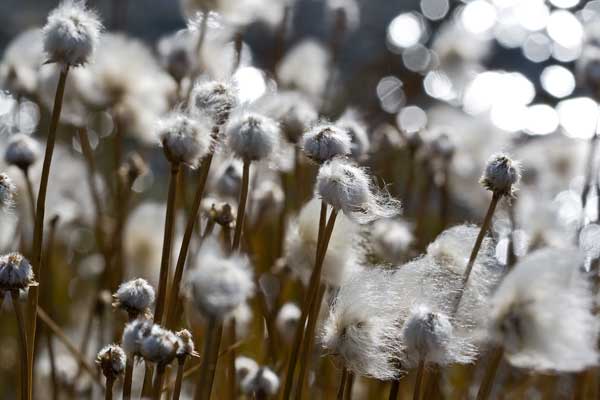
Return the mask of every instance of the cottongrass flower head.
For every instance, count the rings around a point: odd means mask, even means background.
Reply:
[[[291,342],[295,333],[298,324],[300,320],[301,315],[301,311],[299,307],[294,303],[288,302],[283,305],[280,309],[277,315],[276,319],[275,324],[279,333],[287,342]]]
[[[480,180],[481,184],[488,190],[503,196],[514,197],[517,185],[521,178],[521,170],[520,163],[511,159],[510,157],[504,154],[500,153],[491,156],[486,164],[483,175]]]
[[[106,346],[99,351],[96,357],[96,363],[100,368],[107,379],[113,380],[123,374],[125,369],[127,358],[125,353],[121,347],[115,344],[111,344]]]
[[[151,332],[153,325],[152,321],[144,318],[139,318],[125,325],[122,337],[122,346],[125,352],[130,355],[141,355],[141,345],[143,341]]]
[[[320,164],[324,163],[338,156],[345,156],[351,154],[352,140],[345,130],[331,124],[318,124],[305,132],[302,138],[302,145],[304,153],[312,160]]]
[[[565,372],[580,371],[598,363],[599,357],[597,349],[598,323],[593,313],[594,302],[590,285],[581,270],[583,255],[575,248],[559,249],[545,248],[531,253],[520,260],[501,283],[493,297],[490,315],[490,328],[493,338],[503,346],[506,358],[514,366],[541,371],[558,371]]]
[[[4,158],[7,164],[16,166],[22,170],[27,171],[31,165],[35,163],[39,157],[40,151],[38,142],[36,140],[25,134],[20,133],[12,136],[11,137],[6,147]]]
[[[237,106],[238,102],[237,94],[234,86],[227,82],[215,81],[200,81],[194,85],[190,95],[190,113],[195,118],[202,118],[206,116],[210,117],[216,126],[221,126],[225,124],[229,118],[231,111]]]
[[[367,156],[370,148],[370,141],[365,123],[361,119],[356,111],[352,109],[348,109],[335,123],[336,126],[344,130],[348,134],[351,139],[351,157],[358,161],[364,160]]]
[[[192,335],[190,331],[186,329],[175,332],[178,339],[178,345],[176,353],[179,359],[187,357],[195,357],[199,354],[195,351],[195,347]]]
[[[187,278],[188,293],[193,306],[203,315],[207,317],[222,320],[253,295],[255,287],[249,263],[246,257],[235,255],[228,256],[224,254],[220,245],[215,241],[205,242],[198,258],[198,264],[189,274]]]
[[[246,394],[256,394],[258,398],[266,396],[272,396],[276,394],[280,385],[280,381],[278,375],[269,368],[264,366],[258,368],[254,374],[249,374],[240,382],[241,391]]]
[[[143,358],[148,361],[163,365],[169,364],[177,355],[177,350],[179,346],[179,342],[178,338],[174,333],[155,324],[154,323],[148,335],[144,337],[140,344],[140,353]]]
[[[193,119],[180,112],[176,112],[158,121],[157,133],[166,156],[169,161],[174,164],[184,164],[192,168],[196,168],[201,160],[211,149],[212,141],[210,133],[211,128],[204,119]]]
[[[0,173],[0,210],[6,211],[10,209],[14,204],[14,198],[16,194],[16,186],[8,175],[4,173]]]
[[[24,290],[31,286],[37,285],[31,265],[29,261],[19,253],[13,252],[4,255],[0,257],[0,291]]]
[[[279,144],[281,133],[278,123],[270,118],[259,114],[253,113],[245,112],[231,120],[226,130],[228,146],[236,156],[246,161],[258,161],[263,160],[271,156],[276,150]]]
[[[374,250],[378,256],[383,257],[387,262],[394,263],[399,263],[406,257],[415,240],[413,232],[413,228],[411,224],[403,220],[397,219],[382,219],[374,222],[371,232],[371,237]]]
[[[236,381],[241,383],[245,380],[254,376],[258,372],[259,368],[258,364],[254,359],[244,356],[238,356],[235,360],[235,365]]]
[[[433,311],[428,305],[420,304],[412,307],[409,315],[402,328],[402,338],[404,342],[405,350],[406,364],[415,367],[421,360],[439,365],[448,365],[452,363],[467,363],[472,361],[476,353],[474,347],[454,335],[454,328],[448,315],[444,313]]]
[[[345,367],[354,373],[382,380],[388,380],[397,378],[399,374],[398,364],[402,350],[402,346],[399,340],[400,334],[400,327],[397,321],[398,312],[395,305],[396,299],[391,294],[389,284],[390,272],[374,268],[357,272],[342,285],[337,295],[326,319],[320,341],[328,354],[338,357],[342,361]]]
[[[120,308],[127,312],[132,319],[142,315],[146,316],[150,315],[150,306],[154,303],[155,297],[155,290],[145,279],[139,278],[121,284],[116,292],[113,296],[113,307]]]
[[[335,209],[343,211],[346,216],[360,223],[367,223],[380,218],[387,218],[392,217],[400,213],[400,202],[391,198],[388,194],[381,191],[373,185],[370,177],[364,169],[357,166],[347,159],[343,158],[335,158],[321,166],[317,175],[316,190],[319,197]]]
[[[280,122],[282,130],[288,141],[294,144],[298,142],[302,136],[318,119],[318,113],[311,101],[300,93],[295,91],[279,91],[271,95],[258,100],[258,108],[267,115]]]
[[[47,23],[43,29],[44,39],[44,49],[48,56],[50,62],[54,62],[67,66],[80,66],[88,62],[98,44],[102,25],[94,11],[88,10],[84,1],[74,0],[65,0],[49,14]]]

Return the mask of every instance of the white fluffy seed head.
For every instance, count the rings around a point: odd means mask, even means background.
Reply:
[[[38,142],[29,136],[21,133],[11,136],[11,137],[6,148],[4,157],[7,164],[16,166],[23,170],[27,170],[31,165],[35,163],[39,156],[40,152]]]
[[[351,157],[358,161],[363,160],[367,157],[370,146],[370,141],[365,124],[358,115],[355,110],[349,109],[336,121],[335,125],[345,131],[351,139]]]
[[[415,240],[413,232],[413,228],[411,224],[403,220],[397,219],[382,219],[375,222],[372,227],[372,233],[373,245],[375,252],[387,262],[394,264],[400,263],[408,255],[409,251]]]
[[[190,112],[193,117],[198,118],[205,116],[209,116],[214,124],[218,126],[224,125],[227,121],[232,110],[237,106],[238,102],[237,95],[234,87],[229,83],[217,81],[203,81],[196,83],[190,95]]]
[[[511,158],[504,154],[496,154],[491,156],[487,163],[483,174],[480,181],[484,188],[495,193],[511,197],[513,196],[516,190],[516,186],[520,180],[521,176],[521,172],[520,163],[511,159]]]
[[[195,351],[195,347],[192,335],[190,331],[186,329],[184,329],[175,333],[178,339],[177,357],[180,358],[193,356],[197,356],[197,352]]]
[[[279,126],[273,119],[255,113],[244,113],[231,120],[227,128],[227,143],[229,147],[236,156],[247,161],[259,161],[270,157],[278,147],[281,134]]]
[[[210,151],[212,142],[211,135],[211,128],[207,123],[205,119],[192,119],[181,113],[174,113],[158,121],[158,126],[157,133],[166,156],[169,161],[177,164],[182,163],[187,165],[192,168],[196,168],[201,159]]]
[[[16,192],[16,186],[8,175],[4,173],[0,173],[0,210],[6,211],[10,209],[14,204],[14,199]]]
[[[245,379],[242,380],[240,385],[243,393],[248,394],[256,394],[256,393],[269,396],[276,395],[280,385],[279,377],[268,367],[261,367],[252,375],[247,375]]]
[[[493,297],[490,315],[490,329],[493,336],[503,347],[508,361],[514,366],[533,369],[537,371],[549,370],[566,372],[579,371],[598,363],[599,357],[597,349],[598,323],[593,313],[594,302],[589,281],[582,273],[583,255],[575,248],[557,249],[546,248],[534,252],[522,258],[501,283]]]
[[[187,285],[190,299],[194,307],[203,315],[210,318],[224,319],[239,306],[254,294],[254,283],[248,260],[244,257],[236,255],[227,256],[223,252],[220,245],[215,241],[206,241],[198,257],[198,266],[191,271],[187,278]]]
[[[96,357],[96,363],[100,368],[107,379],[115,379],[123,373],[125,369],[127,358],[122,348],[114,343],[106,346],[99,351]]]
[[[0,257],[0,291],[23,290],[33,285],[37,284],[34,279],[34,274],[31,265],[28,260],[19,253],[13,252]]]
[[[391,198],[385,193],[381,192],[372,185],[371,179],[365,171],[348,160],[343,158],[334,158],[320,167],[317,177],[316,190],[319,197],[334,208],[342,211],[350,218],[360,223],[367,223],[380,218],[389,218],[400,213],[400,202]]]
[[[149,334],[142,339],[140,346],[140,353],[145,360],[159,364],[165,365],[170,363],[177,356],[177,352],[179,345],[178,337],[174,333],[155,324],[152,327]]]
[[[390,272],[378,269],[366,269],[356,273],[342,285],[325,321],[321,339],[322,345],[329,354],[338,357],[343,363],[346,368],[356,374],[371,377],[382,380],[388,380],[397,378],[400,372],[398,367],[402,350],[402,345],[400,339],[400,329],[397,319],[398,313],[394,297],[390,295]]]
[[[151,321],[143,318],[139,318],[125,325],[122,337],[122,346],[125,352],[131,356],[136,355],[140,355],[142,342],[151,332],[153,325]]]
[[[49,14],[47,22],[43,29],[44,39],[44,49],[50,61],[67,66],[78,66],[88,63],[98,43],[102,26],[96,14],[87,8],[84,1],[74,0],[65,0]]]
[[[146,315],[150,313],[149,307],[154,303],[155,297],[155,290],[145,279],[139,278],[121,284],[116,292],[113,296],[114,299],[113,306],[123,309],[129,314],[131,318],[136,318],[140,315]]]
[[[276,320],[276,326],[282,338],[284,338],[288,343],[292,341],[301,316],[301,310],[296,304],[287,302],[280,309],[277,315]]]
[[[235,366],[236,378],[237,382],[242,382],[247,379],[252,378],[258,371],[259,367],[256,361],[248,357],[242,356],[238,356],[235,360]]]
[[[305,154],[312,160],[320,164],[339,156],[345,156],[351,154],[351,150],[352,142],[350,137],[347,132],[331,124],[320,124],[313,127],[305,133],[302,138],[302,146]]]

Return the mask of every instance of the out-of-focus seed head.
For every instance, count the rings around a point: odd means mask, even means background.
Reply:
[[[0,210],[6,211],[10,209],[14,204],[14,199],[16,192],[16,186],[8,175],[4,173],[0,173]]]
[[[172,332],[161,327],[155,324],[148,335],[141,341],[140,349],[140,353],[145,360],[159,364],[165,365],[170,363],[177,356],[177,352],[179,345],[178,337]]]
[[[304,152],[310,159],[320,164],[322,164],[338,156],[345,156],[351,154],[351,139],[347,132],[331,124],[321,124],[315,126],[303,134],[302,143]]]
[[[13,252],[0,257],[0,291],[23,290],[31,286],[37,285],[34,279],[34,274],[31,265],[28,260],[19,253]]]
[[[205,119],[192,119],[181,113],[174,113],[169,116],[159,121],[157,134],[159,138],[167,158],[172,163],[177,164],[182,163],[187,165],[192,168],[196,167],[201,159],[210,151],[212,142],[211,135],[211,128],[207,123]]]
[[[193,117],[199,119],[209,115],[214,125],[221,126],[225,124],[229,118],[231,111],[237,106],[238,102],[237,95],[234,87],[230,83],[215,81],[204,81],[196,83],[190,95],[191,100],[190,105],[190,112]]]
[[[504,154],[494,154],[488,161],[480,181],[484,188],[495,193],[505,196],[513,197],[516,190],[516,186],[520,180],[521,176],[521,170],[520,163],[511,159],[511,158]]]
[[[257,369],[255,374],[246,376],[246,378],[241,381],[241,388],[243,393],[250,394],[257,394],[271,396],[277,393],[280,385],[279,377],[269,368],[264,366]]]
[[[99,366],[107,380],[114,380],[124,372],[126,364],[127,358],[122,348],[114,343],[106,346],[99,351],[96,358],[96,364]]]
[[[230,121],[227,130],[227,143],[229,147],[236,156],[247,161],[259,161],[271,156],[278,146],[281,134],[279,126],[275,121],[270,118],[254,113],[244,113]]]
[[[29,136],[24,134],[15,134],[10,139],[6,149],[4,157],[7,164],[16,166],[24,171],[28,170],[31,165],[36,162],[39,156],[39,151],[40,153],[38,142]]]
[[[237,382],[242,382],[247,379],[250,379],[255,376],[258,371],[259,367],[256,361],[248,357],[242,356],[238,356],[235,360],[235,366],[236,378]]]
[[[296,304],[292,303],[287,303],[282,306],[277,315],[276,320],[276,326],[280,334],[287,342],[291,342],[295,333],[298,324],[300,319],[301,314],[301,310]]]
[[[85,64],[91,59],[92,55],[98,44],[102,25],[95,13],[87,8],[84,1],[74,0],[65,0],[49,14],[47,22],[43,29],[44,39],[44,49],[48,56],[49,61],[61,64],[65,66],[79,66]]]
[[[344,130],[348,134],[351,139],[351,155],[355,160],[360,161],[366,158],[370,148],[370,141],[365,124],[361,119],[355,110],[350,109],[343,114],[336,122],[336,126]]]
[[[141,355],[141,346],[142,342],[151,332],[153,326],[152,321],[143,318],[139,318],[125,325],[122,337],[122,346],[125,352],[130,355]]]
[[[125,310],[129,315],[131,319],[136,318],[141,315],[149,315],[150,311],[150,306],[154,303],[155,297],[155,290],[145,279],[139,278],[121,284],[116,292],[113,296],[114,299],[113,306]]]

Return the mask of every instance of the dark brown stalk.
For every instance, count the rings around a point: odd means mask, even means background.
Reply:
[[[181,391],[184,372],[185,357],[182,357],[178,359],[178,365],[176,377],[174,390],[173,391],[172,400],[179,400]]]
[[[113,398],[113,388],[115,379],[111,377],[107,377],[106,380],[105,396],[105,400],[112,400]]]
[[[443,171],[443,181],[439,189],[440,191],[440,227],[439,232],[442,232],[448,225],[450,210],[449,181],[450,175],[448,171],[450,167],[450,163],[446,161],[445,167]]]
[[[391,382],[390,389],[388,397],[388,400],[396,400],[398,397],[399,390],[399,386],[400,382],[399,379],[396,379]]]
[[[351,400],[352,396],[353,386],[355,378],[355,376],[352,372],[348,371],[348,375],[345,389],[344,390],[344,400]]]
[[[172,247],[172,241],[175,225],[176,198],[177,196],[177,184],[180,173],[180,164],[176,163],[172,163],[169,184],[163,244],[158,289],[154,319],[156,323],[161,324],[164,310],[166,305],[166,298],[169,275],[169,269]]]
[[[336,397],[336,400],[343,400],[344,395],[344,391],[348,374],[346,368],[343,368],[342,373]]]
[[[35,211],[36,205],[35,196],[28,168],[24,169],[22,169],[26,185],[27,193],[29,202],[29,206],[32,218],[32,223],[35,223],[36,218],[35,217]]]
[[[235,365],[236,354],[235,348],[228,353],[227,358],[227,384],[229,391],[229,398],[233,400],[237,398],[237,387]],[[236,343],[237,339],[236,326],[236,322],[235,318],[231,318],[229,322],[227,331],[228,335],[228,345],[232,345]]]
[[[21,398],[25,400],[30,392],[30,383],[27,371],[28,362],[27,343],[27,339],[25,331],[25,325],[23,313],[21,309],[19,295],[19,290],[17,289],[11,291],[11,298],[17,321],[19,336],[19,348],[21,372]]]
[[[59,218],[58,216],[54,216],[50,222],[50,229],[46,245],[44,263],[48,272],[47,276],[43,278],[46,283],[43,294],[44,303],[50,313],[53,311],[54,307],[52,299],[53,287],[53,254],[56,232],[56,228]],[[50,374],[52,386],[52,398],[57,400],[59,393],[59,386],[56,371],[56,361],[51,332],[47,329],[43,329],[44,334],[48,351],[48,356],[50,363]]]
[[[173,329],[173,325],[175,321],[175,310],[177,306],[179,297],[180,287],[183,275],[186,260],[192,236],[194,232],[194,227],[197,220],[209,171],[212,161],[213,153],[209,153],[203,161],[199,176],[199,180],[192,206],[189,214],[176,265],[172,284],[169,297],[167,311],[165,317],[165,326],[169,329]],[[216,130],[217,134],[212,135],[216,138],[219,130]]]
[[[244,160],[243,166],[242,183],[236,219],[236,222],[232,249],[233,253],[239,249],[245,216],[245,211],[249,187],[250,160]]]
[[[422,358],[419,362],[416,375],[413,396],[413,400],[420,400],[421,396],[421,390],[423,382],[424,373],[425,367],[425,362]]]
[[[162,364],[158,364],[156,370],[154,381],[152,399],[155,400],[160,400],[162,391],[161,389],[162,389],[164,378],[165,373],[166,365]]]
[[[488,358],[488,362],[486,367],[484,376],[480,387],[477,394],[477,400],[486,400],[489,396],[491,392],[497,371],[503,356],[503,348],[500,346],[493,348],[490,355]]]
[[[223,327],[222,322],[217,320],[215,317],[211,317],[208,321],[208,323],[202,358],[203,361],[200,374],[200,378],[196,388],[194,399],[197,400],[209,400],[211,395],[215,372],[218,359],[220,345]]]
[[[39,273],[41,269],[44,220],[46,196],[52,159],[55,145],[57,129],[59,123],[66,81],[69,69],[68,65],[61,68],[55,96],[51,120],[46,145],[35,214],[36,216],[34,227],[32,253],[32,264],[34,275],[39,278]],[[27,320],[28,354],[28,380],[33,383],[34,350],[35,344],[36,316],[39,292],[39,286],[32,286],[29,290],[27,309],[28,321]],[[32,386],[31,384],[27,398],[31,400]]]
[[[154,367],[148,362],[144,360],[145,367],[144,376],[142,385],[141,398],[147,398],[151,397],[152,393],[152,378],[154,374]]]
[[[133,374],[134,364],[134,355],[128,355],[126,362],[126,366],[123,387],[123,394],[122,396],[123,400],[131,400],[131,391]]]

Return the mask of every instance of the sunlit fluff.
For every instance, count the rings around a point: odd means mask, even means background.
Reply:
[[[142,342],[151,332],[153,325],[152,321],[143,318],[139,318],[125,325],[122,337],[122,346],[125,352],[130,355],[140,355]]]
[[[350,218],[360,223],[367,223],[380,218],[388,218],[398,214],[400,210],[400,202],[392,198],[387,194],[377,189],[372,183],[365,170],[355,165],[345,158],[335,158],[321,166],[317,175],[316,192],[321,199],[337,210],[341,210]]]
[[[387,262],[394,263],[399,263],[406,257],[410,248],[414,242],[414,237],[411,224],[403,220],[391,219],[382,219],[375,222],[372,227],[371,233],[372,237],[373,247],[378,256],[383,257]]]
[[[182,163],[187,165],[192,168],[196,168],[201,159],[209,152],[211,145],[211,137],[210,133],[211,127],[207,124],[205,120],[193,119],[181,113],[176,112],[158,121],[157,133],[165,153],[170,162],[177,164]]]
[[[140,348],[140,354],[148,361],[154,362],[158,364],[169,364],[177,355],[177,351],[179,344],[178,338],[174,333],[155,324],[150,331],[150,333],[141,341]]]
[[[96,357],[96,363],[102,371],[104,375],[107,379],[115,379],[124,372],[127,358],[122,348],[114,343],[106,346],[99,351]]]
[[[313,104],[304,96],[300,93],[295,91],[279,91],[269,96],[266,96],[258,100],[258,108],[267,115],[280,122],[282,130],[288,140],[292,143],[296,143],[300,140],[302,136],[318,118],[318,114]]]
[[[113,306],[123,309],[133,318],[137,317],[139,315],[149,314],[149,307],[154,303],[155,297],[155,290],[145,279],[139,278],[121,284],[116,292],[113,296],[114,299]]]
[[[508,361],[515,366],[537,370],[578,371],[598,363],[598,353],[596,347],[598,325],[592,310],[594,304],[590,286],[580,269],[583,259],[582,255],[575,249],[553,249],[547,248],[534,252],[523,258],[505,278],[494,295],[490,314],[491,320],[490,329],[495,339],[502,344]]]
[[[5,211],[9,210],[14,204],[14,199],[16,192],[16,187],[12,180],[8,175],[4,173],[0,173],[0,210]]]
[[[212,81],[200,81],[194,86],[190,95],[190,112],[193,117],[198,118],[202,118],[209,115],[215,125],[220,126],[226,123],[233,108],[237,106],[238,101],[235,89],[232,85],[226,82]]]
[[[84,1],[72,0],[65,0],[55,9],[49,14],[47,22],[43,30],[44,38],[44,49],[48,55],[49,61],[72,66],[78,66],[86,63],[89,59],[97,46],[102,26],[97,15],[93,12],[87,9]]]
[[[301,314],[301,310],[296,304],[292,303],[285,303],[280,309],[277,315],[275,323],[279,333],[283,339],[285,339],[288,343],[292,340],[299,322]]]
[[[230,121],[226,131],[227,137],[227,143],[232,152],[238,157],[246,161],[257,161],[265,159],[273,154],[277,147],[281,136],[279,125],[273,119],[254,113],[243,113]]]
[[[515,185],[519,182],[521,177],[520,164],[504,154],[496,154],[491,156],[487,163],[482,177],[480,181],[483,186],[488,190],[501,195],[512,196],[516,190]]]
[[[341,359],[345,367],[354,373],[382,380],[388,380],[398,377],[399,371],[397,367],[401,352],[400,329],[396,319],[398,314],[394,298],[390,294],[389,279],[390,273],[382,270],[373,269],[358,272],[346,281],[342,286],[332,306],[325,322],[321,340],[323,345],[327,352]]]
[[[223,319],[254,294],[254,284],[248,260],[244,257],[236,255],[227,256],[223,253],[219,244],[213,241],[207,241],[203,246],[196,266],[188,275],[187,282],[190,300],[195,308],[207,317],[212,318]]]
[[[336,126],[344,130],[351,139],[351,156],[356,160],[360,161],[366,158],[370,148],[370,141],[365,124],[361,119],[356,111],[352,109],[349,109],[335,122]]]
[[[351,138],[345,131],[331,124],[320,124],[313,127],[309,130],[305,132],[302,138],[302,144],[303,150],[307,157],[316,162],[321,164],[337,156],[345,156],[351,154]]]

